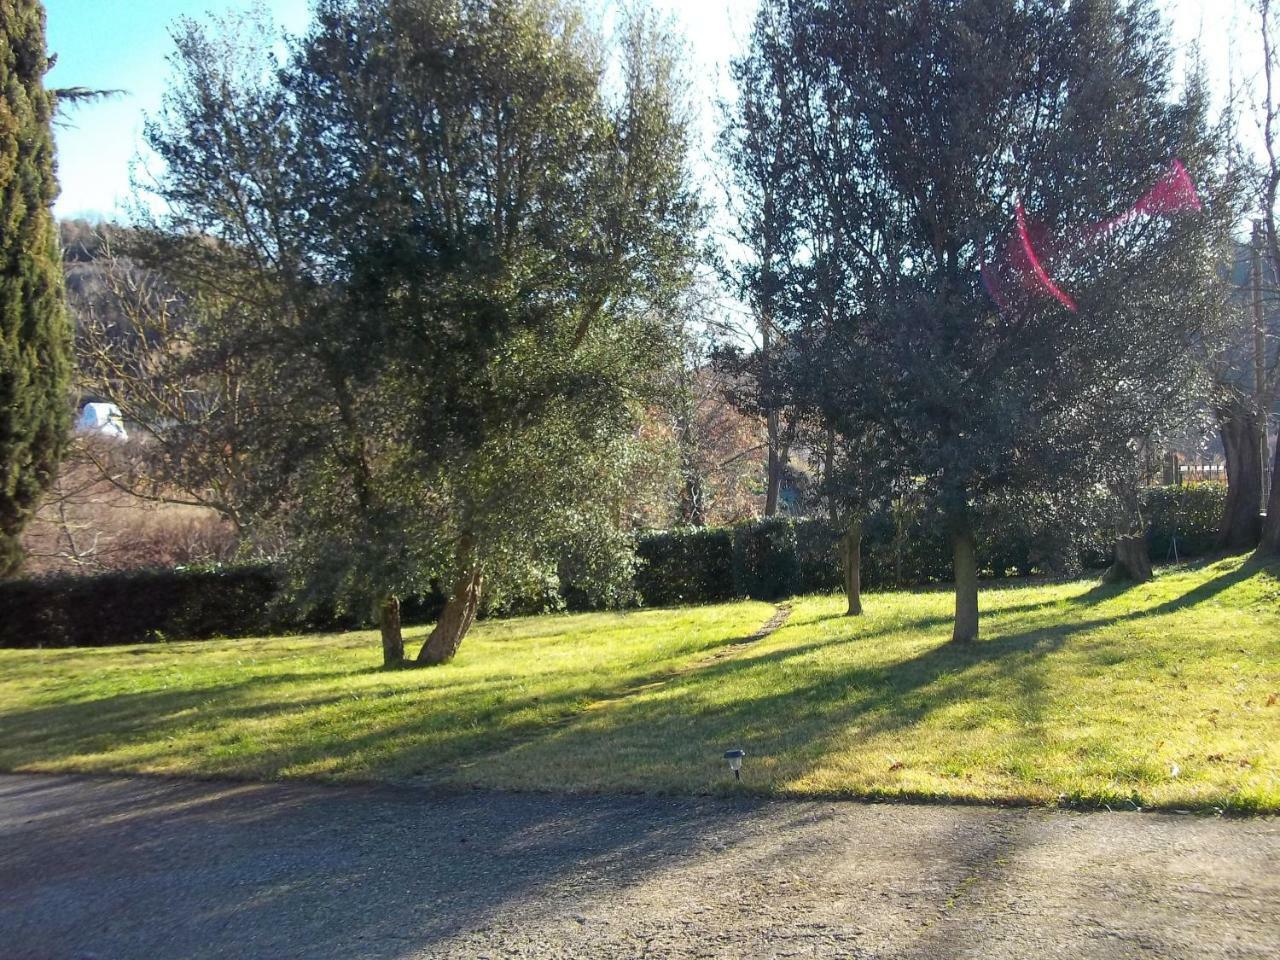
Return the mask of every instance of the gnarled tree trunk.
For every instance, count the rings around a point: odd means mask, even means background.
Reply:
[[[482,586],[482,574],[474,555],[474,545],[465,538],[459,549],[459,572],[447,602],[436,624],[417,657],[416,662],[421,665],[438,665],[451,661],[457,653],[461,643],[476,617]]]
[[[848,603],[846,615],[855,616],[862,614],[862,607],[860,595],[861,585],[860,565],[861,561],[862,523],[861,518],[850,516],[845,533],[841,540],[841,551],[844,585]]]
[[[378,616],[384,660],[384,666],[396,666],[404,662],[404,646],[401,626],[400,601],[396,595],[385,595],[378,604]]]
[[[1262,499],[1262,478],[1263,452],[1260,445],[1261,431],[1259,418],[1250,401],[1243,398],[1235,398],[1217,406],[1216,415],[1227,462],[1228,491],[1218,538],[1219,547],[1229,550],[1243,550],[1258,546],[1261,530],[1260,512]]]
[[[1130,581],[1137,583],[1146,582],[1152,578],[1152,570],[1146,536],[1141,533],[1130,533],[1118,537],[1114,549],[1113,563],[1104,576],[1104,581],[1110,583]]]
[[[953,570],[955,585],[955,616],[952,641],[958,643],[970,643],[977,639],[979,632],[978,587],[975,537],[968,516],[955,519],[952,524],[951,537],[953,552]]]
[[[1128,581],[1139,583],[1151,580],[1152,571],[1146,535],[1146,522],[1142,512],[1138,474],[1135,472],[1112,488],[1122,511],[1117,517],[1117,538],[1114,546],[1113,563],[1104,575],[1103,581],[1109,583]]]

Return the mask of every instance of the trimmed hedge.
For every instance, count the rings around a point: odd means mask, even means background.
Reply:
[[[726,528],[701,528],[653,533],[641,537],[637,545],[638,568],[635,575],[637,591],[643,603],[648,606],[671,606],[680,604],[721,602],[734,598],[733,547],[733,532]]]
[[[796,521],[775,517],[736,526],[733,530],[732,580],[734,596],[772,601],[795,594],[800,584],[800,563],[797,546]]]
[[[129,571],[90,576],[0,581],[0,648],[95,646],[245,636],[318,629],[349,629],[367,622],[356,616],[319,612],[303,617],[280,601],[281,581],[269,565],[219,568]],[[841,589],[840,531],[824,520],[771,518],[732,528],[704,528],[647,534],[637,541],[634,591],[646,607],[721,602],[741,597],[772,601],[798,593],[828,592]],[[946,582],[951,576],[950,548],[940,530],[917,515],[880,513],[864,522],[862,584],[868,589]],[[1032,529],[1012,522],[986,528],[979,537],[979,560],[985,577],[1042,572],[1069,573],[1083,565],[1097,568],[1109,561],[1102,532],[1075,540],[1051,528]],[[1173,558],[1174,537],[1180,559],[1213,551],[1226,492],[1221,485],[1199,484],[1150,489],[1144,502],[1151,559],[1159,563]],[[438,595],[404,601],[402,615],[406,623],[430,622],[437,617],[444,598]],[[565,589],[566,608],[576,610],[600,605]]]
[[[637,585],[643,604],[657,606],[718,602],[738,597],[772,600],[795,594],[841,590],[840,538],[844,534],[825,519],[768,518],[728,529],[704,528],[649,535],[640,540]],[[982,576],[992,578],[1046,573],[1057,576],[1075,576],[1084,569],[1100,569],[1110,562],[1110,538],[1103,529],[1073,534],[1048,524],[1009,520],[984,524],[979,537],[978,550]],[[951,580],[951,547],[940,527],[909,511],[894,513],[885,511],[869,516],[863,526],[861,583],[864,589],[918,586]],[[1143,498],[1151,557],[1156,563],[1173,559],[1172,542],[1176,536],[1179,558],[1198,557],[1214,550],[1226,489],[1217,483],[1151,488]]]
[[[138,570],[81,577],[64,576],[0,582],[0,646],[24,648],[109,645],[154,642],[169,639],[203,639],[215,636],[241,636],[269,632],[286,626],[269,615],[280,586],[270,567],[245,566],[233,568],[198,570]]]
[[[1202,556],[1216,549],[1225,503],[1225,486],[1221,484],[1194,483],[1153,488],[1148,492],[1144,502],[1144,513],[1148,521],[1148,535],[1149,555],[1153,562],[1168,562],[1178,558]]]

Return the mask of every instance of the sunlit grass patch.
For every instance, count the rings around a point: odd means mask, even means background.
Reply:
[[[787,624],[763,641],[736,645],[771,616],[770,606],[751,602],[699,608],[521,619],[480,624],[452,665],[431,670],[381,671],[376,637],[368,633],[89,650],[0,652],[0,767],[7,769],[116,771],[351,780],[417,777],[448,784],[563,790],[762,793],[777,796],[840,796],[1280,811],[1280,583],[1277,568],[1236,558],[1164,571],[1150,584],[1127,589],[1082,582],[1007,586],[983,591],[983,639],[968,648],[948,643],[952,597],[943,589],[867,596],[865,617],[847,618],[837,597],[800,597]],[[738,745],[748,751],[741,784],[734,783],[720,755]]]
[[[803,598],[785,628],[737,656],[502,755],[468,769],[465,782],[534,787],[556,781],[584,789],[745,790],[777,795],[869,796],[1034,802],[1280,809],[1280,705],[1267,706],[1280,686],[1280,582],[1271,570],[1236,560],[1166,571],[1151,584],[1128,589],[1085,582],[993,590],[984,593],[984,636],[970,649],[948,644],[950,596],[941,591],[873,595],[863,618],[844,618],[840,598]],[[730,745],[748,750],[742,786],[735,785],[718,757]]]

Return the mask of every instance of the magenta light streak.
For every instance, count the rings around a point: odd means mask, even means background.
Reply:
[[[1019,201],[1016,208],[1017,229],[1023,252],[1031,268],[1042,287],[1070,311],[1077,312],[1078,308],[1074,300],[1054,283],[1043,266],[1031,243],[1023,203]]]

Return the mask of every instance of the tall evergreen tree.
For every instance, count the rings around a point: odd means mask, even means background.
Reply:
[[[53,101],[42,80],[50,65],[45,49],[45,24],[42,4],[33,0],[0,0],[0,576],[13,572],[22,560],[18,536],[54,475],[63,449],[69,418],[67,390],[70,376],[71,335],[64,307],[61,266],[51,206],[57,192],[51,124]]]

